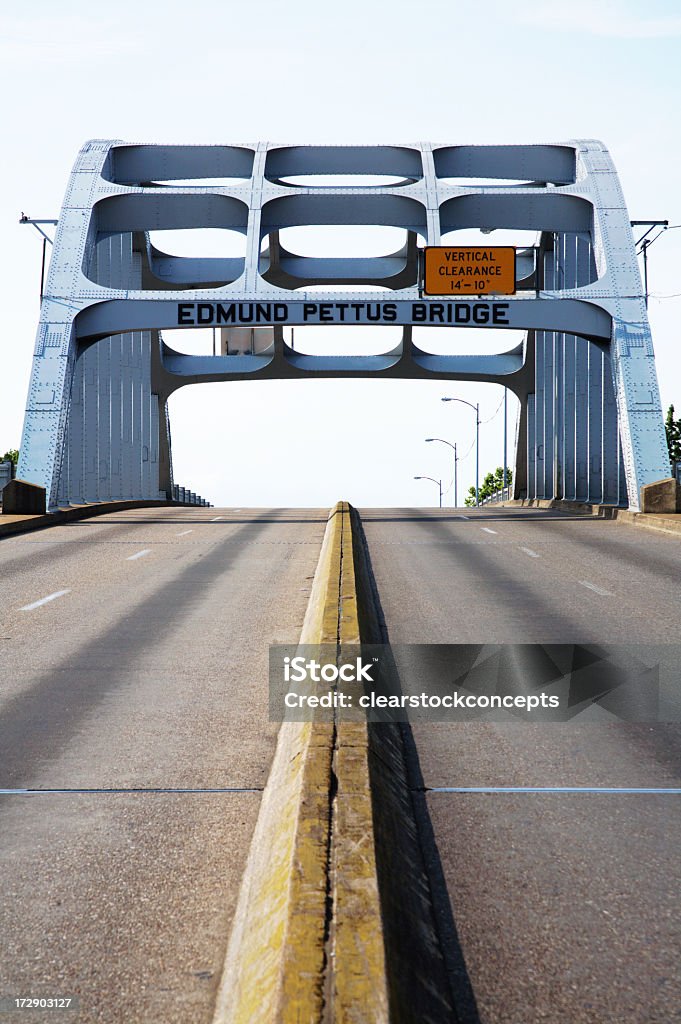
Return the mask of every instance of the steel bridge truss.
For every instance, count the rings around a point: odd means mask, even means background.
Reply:
[[[516,498],[562,498],[639,507],[640,486],[670,475],[651,336],[627,210],[613,162],[602,143],[585,139],[558,145],[455,146],[165,146],[95,140],[83,145],[70,178],[57,228],[35,347],[18,476],[46,487],[50,509],[68,503],[171,496],[173,486],[167,399],[180,386],[208,381],[359,376],[484,381],[505,385],[519,397],[514,484]],[[537,246],[516,253],[518,293],[479,299],[424,299],[420,285],[420,245],[439,245],[442,235],[471,228],[537,231]],[[311,258],[287,250],[279,235],[283,229],[302,225],[369,225],[402,228],[406,242],[400,252],[373,258]],[[401,326],[401,344],[382,355],[307,355],[286,344],[283,327],[310,324],[383,323]],[[524,329],[524,343],[498,355],[436,355],[420,349],[411,338],[413,325]],[[223,326],[270,326],[269,344],[255,352],[194,357],[173,351],[161,338],[163,328]],[[237,258],[192,258],[167,255],[151,241],[150,231],[217,227],[243,235],[243,254]],[[362,184],[368,174],[387,184]]]

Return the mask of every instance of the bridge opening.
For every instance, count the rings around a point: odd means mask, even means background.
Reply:
[[[231,178],[223,177],[215,177],[211,178],[188,178],[184,179],[180,178],[145,182],[140,183],[140,187],[145,188],[160,188],[199,189],[243,187],[249,182],[248,177],[235,177]]]
[[[330,291],[358,291],[370,286],[373,290],[389,289],[395,290],[418,284],[418,268],[417,233],[405,227],[341,224],[293,225],[268,234],[262,239],[259,269],[266,281],[279,287],[293,291],[314,288]]]
[[[306,326],[284,329],[284,340],[296,352],[311,355],[335,355],[342,356],[381,355],[395,350],[402,342],[403,328],[377,325],[369,326],[339,325],[335,327],[312,327]]]
[[[294,176],[278,179],[279,184],[293,187],[308,188],[363,188],[398,187],[412,183],[414,179],[397,179],[392,175],[381,175],[359,174],[346,175],[338,174],[334,175],[311,174]]]
[[[504,183],[518,184],[528,181],[537,186],[573,184],[576,179],[576,165],[575,150],[567,146],[484,146],[453,146],[436,148],[433,153],[435,171],[439,180],[462,180],[464,184],[471,185],[479,179],[490,184],[490,179]]]
[[[463,188],[471,187],[496,189],[499,188],[521,188],[544,187],[546,183],[542,183],[520,179],[496,178],[490,176],[486,177],[462,176],[446,176],[439,179],[442,184]]]
[[[277,233],[280,246],[292,254],[301,257],[316,259],[330,259],[334,258],[355,259],[377,258],[388,256],[406,246],[408,231],[398,227],[342,224],[331,225],[293,226],[282,229]],[[268,234],[261,244],[261,252],[265,252],[270,246],[272,239]]]
[[[224,287],[241,277],[245,265],[246,235],[230,228],[183,228],[166,230],[116,232],[99,232],[85,267],[85,275],[94,283],[106,286],[144,291],[175,290]]]
[[[421,350],[428,353],[447,355],[461,355],[473,358],[480,355],[490,355],[501,354],[521,349],[526,339],[526,331],[503,330],[491,328],[482,332],[476,329],[467,328],[435,327],[424,327],[414,326],[412,330],[412,342]]]
[[[289,184],[289,179],[326,177],[331,176],[335,178],[346,177],[357,179],[364,175],[373,178],[397,180],[400,184],[404,182],[413,183],[423,178],[423,166],[420,151],[405,147],[377,146],[306,146],[273,148],[268,152],[265,168],[265,178],[276,184]]]
[[[163,145],[114,145],[109,150],[100,172],[103,179],[118,184],[143,187],[155,186],[158,182],[171,182],[176,185],[215,182],[233,184],[235,180],[248,181],[252,176],[255,152],[245,147],[200,145],[181,148]]]
[[[228,228],[189,228],[185,229],[163,230],[149,231],[148,236],[153,247],[167,255],[179,258],[226,258],[235,257],[244,258],[246,253],[247,239],[244,233]]]
[[[446,245],[495,246],[512,246],[520,249],[533,248],[539,244],[540,235],[537,231],[531,230],[492,228],[463,227],[445,231],[441,237],[441,244]]]
[[[334,299],[339,301],[344,297],[351,301],[353,297],[361,298],[364,294],[372,295],[381,300],[388,297],[393,290],[389,285],[379,284],[365,285],[347,281],[337,283],[307,284],[299,283],[291,291],[303,291],[313,297],[317,295],[333,295]]]
[[[458,443],[458,503],[461,507],[470,487],[475,483],[475,414],[467,405],[439,401],[446,394],[480,404],[480,480],[503,463],[503,391],[498,385],[461,382],[404,381],[359,379],[341,382],[327,379],[314,382],[292,380],[283,387],[274,381],[250,382],[227,390],[217,383],[179,390],[168,400],[171,422],[183,422],[183,429],[173,434],[173,466],[178,480],[189,481],[200,471],[201,487],[220,504],[248,507],[287,506],[322,506],[339,490],[360,506],[437,506],[437,487],[413,482],[413,476],[421,473],[442,479],[446,506],[454,506],[454,451],[444,445],[424,443],[429,435]],[[508,396],[508,465],[513,471],[517,401],[511,392]],[[210,457],[204,440],[208,437],[224,439],[223,458]],[[278,479],[274,495],[270,481],[274,473]],[[282,474],[281,467],[290,467],[290,473]]]
[[[241,277],[245,263],[248,206],[239,199],[215,194],[162,194],[137,193],[104,197],[94,205],[88,232],[88,244],[84,245],[83,272],[91,281],[104,286],[138,291],[222,287]],[[170,248],[157,248],[156,244]]]

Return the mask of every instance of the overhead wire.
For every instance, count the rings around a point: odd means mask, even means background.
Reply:
[[[504,396],[502,396],[500,403],[493,415],[486,420],[480,421],[482,425],[490,422],[496,417],[500,410],[503,404],[504,400]]]
[[[653,293],[649,293],[649,297],[659,301],[662,300],[673,299],[681,297],[681,292],[679,293],[659,294]],[[665,232],[677,229],[681,229],[681,223],[670,225],[660,231],[653,241],[661,234]]]
[[[492,421],[498,414],[504,402],[504,396],[502,396],[501,400],[494,413],[488,419],[479,421],[481,426]],[[473,440],[463,456],[457,456],[457,462],[464,461],[471,453],[475,445],[475,440]],[[447,487],[443,489],[443,495],[448,494],[453,486],[454,480],[453,475]]]

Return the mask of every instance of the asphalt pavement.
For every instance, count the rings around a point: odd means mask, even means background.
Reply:
[[[298,641],[328,512],[319,511],[174,508],[122,512],[0,540],[0,791],[0,936],[0,996],[78,996],[81,1010],[65,1019],[110,1022],[209,1022],[239,886],[278,730],[267,718],[267,645]],[[681,1019],[681,796],[635,790],[681,788],[680,732],[676,726],[627,723],[601,719],[548,725],[511,723],[421,724],[407,731],[411,780],[449,974],[463,1024],[534,1024],[538,1022],[670,1024]],[[453,512],[406,509],[361,512],[388,637],[394,643],[556,643],[675,642],[681,634],[681,543],[675,536],[585,517],[524,509]],[[564,786],[629,789],[635,792],[547,792]],[[529,787],[543,792],[460,792],[464,788]],[[0,1019],[44,1022],[46,1014],[23,1011]]]
[[[267,720],[267,645],[298,641],[328,511],[197,509],[173,508],[122,512],[0,540],[0,792],[0,828],[0,996],[78,996],[81,1008],[66,1021],[210,1022],[233,910],[279,727]],[[45,1021],[45,1012],[2,1013],[1,1020]],[[22,795],[21,789],[49,791]]]
[[[620,722],[604,713],[593,720],[540,725],[520,722],[421,723],[406,730],[412,783],[439,916],[440,933],[462,1022],[469,1024],[583,1024],[671,1024],[681,1018],[681,794],[640,794],[641,787],[681,788],[681,730],[673,725]],[[620,643],[677,642],[681,636],[681,542],[675,536],[611,521],[517,508],[449,511],[414,509],[361,511],[388,639],[393,643]],[[556,787],[618,788],[634,792],[549,792]],[[489,792],[498,787],[540,787],[544,792]],[[460,792],[469,787],[485,787],[488,792]]]

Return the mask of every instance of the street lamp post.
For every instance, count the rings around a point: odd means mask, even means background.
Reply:
[[[442,484],[440,479],[433,478],[428,476],[415,476],[414,479],[419,480],[425,479],[437,484],[439,489],[439,507],[442,508]]]
[[[475,411],[476,417],[476,482],[475,486],[476,500],[476,507],[479,507],[479,428],[480,424],[479,411],[479,404],[473,404],[463,399],[452,397],[444,397],[440,399],[444,402],[451,402],[449,401],[459,402],[467,405]]]
[[[458,492],[457,473],[458,465],[457,444],[449,442],[444,439],[438,438],[428,438],[424,441],[429,442],[436,441],[447,445],[454,450],[454,508],[458,507]]]
[[[502,501],[506,501],[504,494],[506,489],[507,479],[506,465],[508,441],[508,430],[507,423],[508,419],[507,415],[508,397],[508,388],[504,386],[504,471],[502,487]]]

